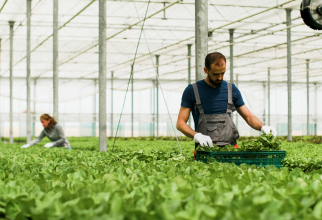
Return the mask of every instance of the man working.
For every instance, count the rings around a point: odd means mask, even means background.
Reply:
[[[226,69],[226,59],[224,55],[218,52],[207,54],[205,61],[204,73],[208,74],[206,78],[188,86],[183,93],[181,106],[178,117],[177,124],[177,129],[187,136],[193,138],[196,145],[200,144],[202,147],[206,146],[213,147],[213,143],[220,147],[231,145],[238,147],[237,140],[239,137],[239,133],[231,118],[232,112],[236,110],[241,115],[248,125],[255,129],[267,134],[271,132],[275,137],[277,134],[276,129],[271,126],[266,126],[255,116],[254,116],[246,106],[240,92],[236,86],[225,81],[223,79]],[[187,123],[189,117],[191,110],[195,125],[195,130],[188,126]]]

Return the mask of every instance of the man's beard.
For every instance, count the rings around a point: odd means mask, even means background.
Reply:
[[[220,86],[222,84],[223,80],[219,81],[221,80],[217,80],[215,81],[213,80],[209,77],[208,77],[211,84],[215,86]]]

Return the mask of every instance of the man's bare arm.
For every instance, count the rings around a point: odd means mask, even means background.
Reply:
[[[197,132],[192,129],[187,123],[188,119],[189,119],[191,108],[181,107],[179,113],[176,128],[184,134],[185,136],[193,138],[194,136]]]
[[[261,128],[265,125],[254,115],[253,115],[247,107],[246,105],[241,106],[243,107],[236,108],[238,113],[240,114],[250,127],[251,127],[256,130],[261,131]]]

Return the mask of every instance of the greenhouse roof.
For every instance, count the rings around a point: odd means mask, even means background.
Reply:
[[[299,11],[301,0],[228,0],[224,1],[214,0],[208,0],[208,27],[211,34],[208,41],[208,52],[219,51],[227,56],[227,74],[229,70],[229,30],[234,28],[234,72],[239,81],[256,82],[267,82],[267,71],[271,68],[271,82],[287,82],[287,40],[286,9],[293,9],[291,14],[292,22],[291,26],[292,56],[292,79],[293,83],[306,82],[306,60],[310,59],[310,81],[319,82],[322,78],[320,71],[322,64],[321,51],[322,47],[321,32],[312,30],[304,24]],[[194,46],[195,26],[194,1],[189,0],[177,1],[122,1],[107,1],[107,78],[113,70],[116,89],[125,90],[130,76],[131,68],[137,46],[138,50],[134,68],[135,89],[140,90],[152,87],[156,75],[155,64],[156,60],[155,55],[160,55],[159,70],[161,84],[164,89],[175,91],[182,91],[183,86],[187,84],[188,74],[188,52],[187,45],[192,44],[191,61],[192,71],[192,82],[195,78],[195,50]],[[59,1],[59,73],[60,83],[76,80],[94,80],[98,78],[98,1],[81,0]],[[9,78],[9,26],[8,21],[15,21],[14,29],[13,76],[20,79],[26,76],[26,0],[0,0],[0,31],[1,45],[0,77]],[[31,32],[31,78],[36,79],[52,79],[52,66],[53,1],[45,0],[32,0]],[[147,14],[139,47],[138,43],[145,14]],[[229,80],[229,74],[224,78]]]

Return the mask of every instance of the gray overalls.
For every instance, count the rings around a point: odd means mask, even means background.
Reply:
[[[227,83],[228,89],[228,101],[226,113],[220,114],[204,114],[199,94],[198,88],[196,83],[192,84],[194,91],[196,102],[195,108],[196,114],[200,114],[196,132],[206,135],[210,136],[214,144],[215,144],[219,147],[223,147],[229,144],[235,146],[239,137],[239,133],[231,118],[231,114],[236,110],[232,100],[232,84]],[[198,144],[195,145],[197,148]]]

